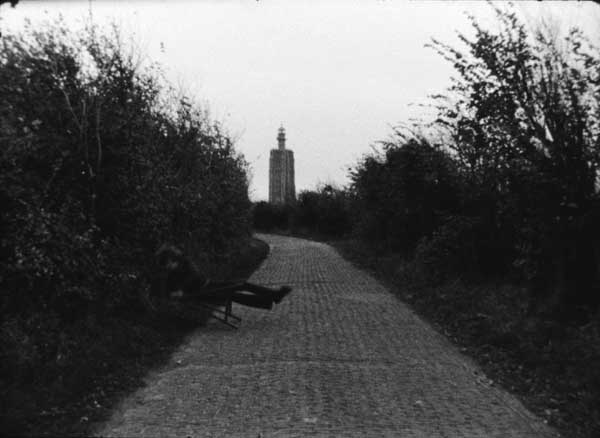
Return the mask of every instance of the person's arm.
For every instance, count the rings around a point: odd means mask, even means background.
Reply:
[[[210,282],[207,276],[202,273],[194,266],[190,264],[189,271],[190,275],[186,278],[185,287],[181,288],[187,293],[194,294],[201,294],[205,291],[207,287]]]

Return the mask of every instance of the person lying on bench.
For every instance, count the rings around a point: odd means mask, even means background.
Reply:
[[[173,246],[163,245],[156,253],[157,262],[164,270],[160,292],[164,298],[196,298],[208,303],[217,303],[228,297],[234,302],[251,307],[266,309],[271,309],[273,305],[281,302],[292,290],[289,286],[283,286],[277,289],[270,288],[246,282],[214,282],[201,273],[192,261],[179,249]]]

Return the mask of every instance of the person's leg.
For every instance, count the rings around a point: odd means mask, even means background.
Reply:
[[[242,291],[246,291],[257,295],[274,298],[278,292],[278,290],[246,282],[239,286],[238,290]]]
[[[242,290],[251,292],[261,296],[270,297],[275,303],[279,303],[287,294],[291,292],[291,288],[288,286],[283,286],[277,289],[270,288],[263,286],[258,285],[247,282],[240,286]]]
[[[243,287],[244,283],[242,282],[216,282],[211,281],[203,288],[207,293],[220,292],[236,291]]]
[[[276,289],[258,285],[247,282],[242,283],[222,282],[212,282],[207,285],[207,295],[212,295],[216,297],[226,293],[233,293],[232,300],[235,302],[253,307],[265,308],[270,309],[273,303],[278,303],[292,290],[287,285]]]
[[[213,301],[218,302],[228,295],[230,296],[232,301],[246,306],[267,309],[271,309],[273,304],[273,299],[272,294],[256,293],[247,290],[245,283],[225,282],[210,282],[207,286],[205,292],[205,300],[209,302]]]
[[[246,306],[265,309],[271,309],[273,305],[273,300],[271,297],[261,296],[255,294],[251,294],[240,292],[234,292],[231,296],[232,301]]]

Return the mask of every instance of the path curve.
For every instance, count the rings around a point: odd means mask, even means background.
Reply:
[[[128,398],[97,434],[104,436],[291,437],[315,436],[432,438],[439,437],[551,437],[557,434],[523,407],[514,397],[490,383],[476,365],[366,273],[355,268],[328,245],[289,237],[258,235],[272,246],[270,255],[250,280],[263,284],[293,286],[294,292],[270,312],[237,306],[234,311],[244,318],[240,330],[234,331],[216,322],[199,329],[174,353],[169,364],[147,377],[147,385]]]

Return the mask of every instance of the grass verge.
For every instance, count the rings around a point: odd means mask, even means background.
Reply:
[[[521,286],[499,281],[469,281],[457,279],[434,285],[414,275],[414,265],[400,256],[392,254],[378,254],[360,242],[346,240],[329,242],[349,261],[366,270],[396,293],[398,297],[454,342],[462,352],[474,358],[490,379],[519,397],[527,407],[569,437],[588,438],[600,436],[600,323],[598,318],[582,327],[526,316],[526,294]]]
[[[164,363],[181,342],[199,325],[197,321],[147,313],[123,311],[119,314],[89,316],[68,327],[62,327],[60,331],[61,339],[45,339],[44,330],[53,324],[48,318],[28,321],[32,335],[28,336],[31,354],[35,354],[36,343],[53,342],[66,347],[70,353],[68,359],[58,354],[45,362],[39,361],[37,367],[28,374],[19,373],[19,379],[11,379],[11,370],[3,369],[0,381],[0,428],[5,436],[85,436],[90,434],[96,424],[107,419],[116,403],[143,383],[143,378],[149,370]],[[239,251],[228,257],[228,262],[219,269],[219,278],[247,278],[258,267],[269,251],[267,243],[251,238]]]

